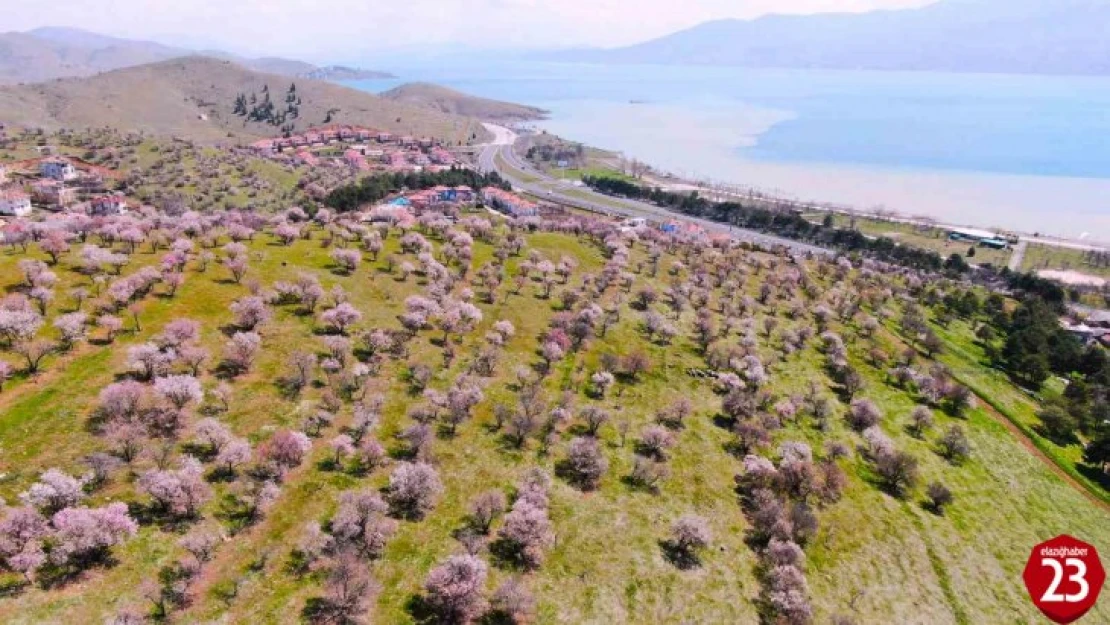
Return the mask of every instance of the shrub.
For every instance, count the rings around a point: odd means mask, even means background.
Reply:
[[[705,549],[713,538],[706,519],[695,515],[684,515],[675,521],[671,527],[671,540],[676,549],[695,558],[698,551]]]
[[[943,514],[944,510],[953,500],[954,496],[948,488],[939,482],[931,482],[926,489],[926,493],[928,500],[927,505],[938,514]]]
[[[655,425],[649,425],[642,431],[638,445],[638,450],[643,454],[656,460],[661,461],[666,460],[666,453],[669,448],[674,445],[674,437],[670,431],[663,427]]]
[[[489,532],[493,521],[505,511],[507,505],[504,493],[499,490],[492,490],[481,493],[472,500],[469,509],[470,523],[479,531],[484,534]]]
[[[932,412],[927,406],[916,406],[911,413],[908,429],[913,436],[920,438],[933,427],[934,421]]]
[[[875,468],[883,486],[896,496],[902,497],[916,485],[918,477],[918,460],[906,451],[893,451],[882,454],[875,459]]]
[[[961,463],[971,456],[971,447],[963,428],[957,424],[951,426],[944,434],[938,442],[939,451],[944,458],[955,464]]]
[[[880,422],[882,414],[878,407],[872,401],[865,399],[858,399],[852,401],[848,412],[846,418],[850,427],[858,432],[862,432]]]
[[[535,610],[535,598],[519,578],[510,578],[500,585],[494,593],[491,603],[495,615],[515,625],[523,625],[532,621]]]

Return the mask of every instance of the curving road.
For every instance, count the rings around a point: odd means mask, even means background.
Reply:
[[[659,221],[678,220],[694,223],[712,233],[725,233],[737,240],[767,247],[785,246],[798,252],[820,254],[834,254],[831,250],[767,234],[733,227],[708,220],[678,215],[661,207],[648,203],[601,194],[584,187],[577,187],[566,181],[557,179],[535,169],[516,154],[513,148],[517,135],[507,127],[484,122],[484,127],[494,135],[494,139],[482,147],[479,157],[479,168],[484,172],[497,172],[517,190],[549,201],[611,216],[638,217]]]

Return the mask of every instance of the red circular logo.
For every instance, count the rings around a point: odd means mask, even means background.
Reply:
[[[1033,548],[1023,573],[1024,582],[1034,604],[1052,621],[1062,624],[1071,623],[1084,615],[1095,605],[1105,580],[1106,574],[1095,547],[1068,535],[1062,535],[1037,545]]]

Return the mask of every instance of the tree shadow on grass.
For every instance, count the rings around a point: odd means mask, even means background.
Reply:
[[[404,608],[414,622],[420,625],[440,625],[445,622],[439,616],[423,595],[413,594],[405,603]]]
[[[682,548],[670,540],[659,540],[658,544],[662,552],[665,559],[672,565],[681,570],[689,570],[701,567],[701,560],[696,553]]]
[[[1099,467],[1083,463],[1077,463],[1076,468],[1079,473],[1088,479],[1098,484],[1104,489],[1110,492],[1110,474],[1108,474]]]

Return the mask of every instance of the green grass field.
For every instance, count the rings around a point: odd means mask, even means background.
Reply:
[[[649,343],[640,329],[640,314],[624,303],[618,324],[558,365],[544,383],[549,401],[568,392],[578,407],[599,402],[618,418],[599,433],[611,467],[596,491],[584,493],[557,479],[551,491],[551,515],[558,540],[541,568],[523,578],[536,597],[538,623],[757,623],[757,558],[745,542],[747,526],[732,481],[742,465],[726,448],[733,436],[714,421],[721,404],[709,381],[686,374],[706,364],[691,336],[695,313],[688,308],[674,322],[681,332],[671,345]],[[817,624],[843,614],[860,623],[995,623],[1042,622],[1021,584],[1021,572],[1033,544],[1065,532],[1110,550],[1110,516],[1031,453],[982,403],[961,419],[974,449],[969,462],[954,467],[935,453],[935,438],[956,419],[936,411],[937,428],[927,440],[914,439],[904,429],[916,398],[888,383],[886,374],[866,362],[869,346],[853,323],[830,325],[847,339],[850,361],[866,378],[859,396],[873,399],[883,411],[882,427],[899,446],[920,458],[923,484],[941,479],[957,496],[944,517],[924,510],[922,485],[903,501],[877,488],[872,468],[857,454],[840,462],[850,478],[842,500],[819,510],[820,531],[806,549],[806,571]],[[369,565],[383,588],[372,609],[373,623],[415,623],[409,607],[431,567],[461,549],[451,533],[463,526],[469,499],[490,487],[509,491],[528,467],[552,469],[572,435],[565,430],[552,452],[544,455],[535,439],[517,451],[492,428],[494,402],[511,400],[515,366],[537,364],[538,337],[559,309],[558,298],[544,299],[538,282],[529,281],[517,295],[507,279],[493,304],[480,303],[485,318],[478,329],[462,338],[455,363],[445,369],[436,330],[417,334],[406,360],[389,360],[369,386],[387,397],[378,437],[391,450],[414,402],[401,378],[407,363],[424,362],[435,370],[431,387],[442,389],[465,370],[495,320],[508,319],[517,328],[473,418],[460,426],[457,436],[434,442],[434,460],[447,489],[438,507],[421,522],[403,521],[381,559]],[[218,355],[231,301],[249,292],[216,263],[201,274],[191,263],[186,282],[172,299],[157,289],[141,303],[141,330],[123,333],[111,347],[85,343],[46,361],[40,374],[11,380],[0,394],[0,494],[10,503],[49,466],[79,472],[83,455],[108,445],[87,427],[99,391],[125,373],[126,348],[155,336],[169,320],[185,316],[203,323],[202,344]],[[296,623],[307,600],[322,594],[323,576],[290,574],[286,563],[307,522],[328,519],[342,490],[385,486],[391,466],[361,477],[323,469],[328,440],[352,416],[350,403],[314,446],[309,459],[287,477],[277,504],[263,520],[222,543],[195,583],[190,604],[169,618],[172,623]],[[150,608],[139,587],[161,567],[182,555],[177,533],[149,525],[114,553],[114,565],[94,568],[62,588],[18,587],[14,573],[0,602],[0,623],[102,622],[122,607]],[[405,280],[386,270],[386,255],[402,256],[395,231],[378,261],[366,259],[352,275],[337,275],[317,229],[313,237],[282,248],[266,233],[255,237],[248,277],[266,288],[303,270],[318,275],[326,290],[340,284],[363,315],[359,328],[395,328],[406,297],[422,291],[421,277]],[[283,396],[276,384],[294,350],[323,350],[313,317],[275,306],[275,316],[262,330],[264,351],[249,373],[234,379],[230,410],[218,418],[256,444],[281,427],[297,427],[323,391],[312,387],[295,400]],[[695,408],[670,455],[670,473],[655,495],[624,482],[634,459],[633,441],[659,408],[679,397],[690,398]],[[967,384],[1025,417],[1036,405],[1000,376],[985,369],[964,327],[942,333],[950,349],[940,358]],[[832,391],[816,341],[793,355],[782,357],[777,342],[760,332],[757,351],[770,372],[770,391],[777,397],[803,393],[812,380]],[[527,235],[527,251],[506,261],[509,276],[531,249],[554,262],[566,254],[579,261],[571,285],[601,271],[607,260],[594,240],[541,232]],[[708,518],[715,537],[699,568],[681,571],[666,560],[660,545],[674,519],[689,512]],[[587,380],[605,353],[624,354],[644,348],[654,361],[651,371],[636,382],[620,381],[603,401],[587,396]],[[775,441],[803,440],[819,450],[825,440],[861,443],[839,417],[846,408],[840,403],[830,431],[820,432],[804,417],[775,433]],[[141,501],[133,482],[153,462],[146,457],[120,472],[91,501]],[[54,268],[60,279],[50,317],[71,308],[64,292],[90,279],[72,269],[80,251],[78,245]],[[19,290],[18,247],[0,250],[0,287]],[[664,268],[656,278],[639,270],[632,292],[649,284],[662,292],[672,280]],[[144,245],[124,272],[157,263],[161,255]],[[750,277],[743,289],[755,296],[767,274],[791,267],[777,258],[778,267]],[[891,354],[898,353],[901,340],[884,328],[874,343]],[[492,245],[475,242],[473,268],[492,259]],[[1110,605],[1103,601],[1085,622],[1110,622]],[[491,565],[489,590],[514,572]],[[822,294],[836,287],[833,278],[813,274]],[[1075,464],[1074,449],[1061,449],[1054,459]],[[780,316],[780,329],[809,322]],[[623,419],[631,425],[627,442],[615,426]],[[664,255],[662,268],[681,258],[677,249]],[[207,389],[218,383],[213,371],[201,376]],[[630,267],[647,256],[637,243]],[[713,299],[741,296],[715,287]],[[203,511],[211,523],[218,496]],[[620,289],[612,288],[603,299],[612,302]],[[27,256],[45,259],[33,245]],[[746,262],[771,260],[755,253]],[[756,328],[767,312],[756,312]]]
[[[1030,244],[1027,249],[1022,264],[1021,270],[1034,272],[1046,269],[1069,270],[1106,279],[1110,278],[1110,266],[1093,264],[1088,259],[1086,253],[1080,250],[1037,244]]]
[[[1005,267],[1009,261],[1011,250],[996,250],[980,246],[973,246],[968,243],[950,241],[944,231],[936,228],[921,228],[911,224],[860,217],[856,217],[855,228],[866,235],[886,237],[907,245],[933,251],[946,258],[954,253],[965,256],[968,263],[981,264],[988,263],[998,267]],[[849,227],[852,222],[849,217],[842,215],[834,215],[834,223],[841,228]],[[818,222],[824,219],[826,213],[813,213],[806,216]],[[967,253],[971,247],[975,248],[975,255],[968,258]]]

